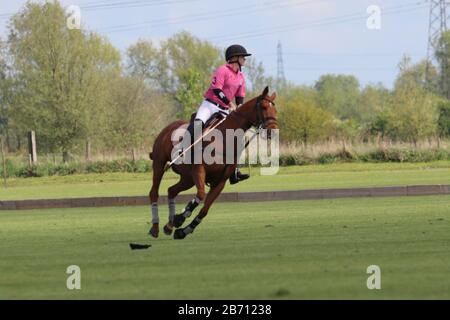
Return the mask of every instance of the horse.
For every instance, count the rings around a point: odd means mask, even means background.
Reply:
[[[168,188],[169,221],[163,228],[165,234],[170,236],[175,226],[174,239],[183,239],[192,232],[207,214],[212,204],[223,190],[227,181],[236,169],[239,157],[238,152],[234,152],[232,162],[207,164],[203,161],[191,164],[185,163],[171,164],[172,170],[180,176],[180,181]],[[252,127],[267,129],[267,139],[271,136],[272,129],[278,129],[277,112],[274,101],[276,97],[276,92],[269,96],[269,88],[265,87],[262,94],[248,101],[232,112],[215,128],[224,134],[227,129],[241,129],[245,132]],[[173,147],[173,134],[175,130],[187,125],[186,121],[178,120],[165,127],[159,134],[155,140],[150,157],[153,161],[152,165],[153,173],[153,182],[149,194],[152,212],[152,225],[148,233],[156,239],[159,234],[159,220],[158,209],[159,187],[167,165],[172,157]],[[181,214],[175,214],[175,198],[181,192],[189,189],[195,185],[197,190],[195,198],[188,203]],[[204,199],[204,204],[196,218],[186,228],[180,228],[186,219]],[[206,183],[211,187],[206,195],[205,188]],[[224,143],[221,149],[226,150]]]

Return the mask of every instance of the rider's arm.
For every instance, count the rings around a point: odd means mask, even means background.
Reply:
[[[226,96],[221,89],[215,88],[216,89],[212,89],[214,94],[226,105],[228,105],[230,102],[228,98]]]
[[[238,106],[244,103],[244,99],[246,94],[245,78],[243,77],[241,86],[238,89],[236,93],[235,98],[236,103]]]
[[[230,102],[223,91],[223,89],[226,79],[226,66],[221,66],[223,67],[220,67],[214,72],[211,84],[211,88],[215,96],[227,106]]]

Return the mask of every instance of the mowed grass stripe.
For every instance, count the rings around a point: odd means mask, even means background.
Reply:
[[[150,218],[149,207],[34,210],[0,213],[0,298],[91,299],[97,298],[156,299],[254,299],[280,298],[287,299],[319,298],[370,299],[429,298],[450,299],[450,256],[447,251],[450,246],[450,196],[429,196],[429,197],[292,201],[272,203],[231,203],[215,204],[206,219],[191,236],[181,242],[162,235],[154,241],[147,236]],[[80,265],[82,272],[82,291],[70,291],[66,289],[66,267],[73,264]],[[368,290],[366,268],[373,264],[381,266],[382,290]],[[128,242],[151,243],[152,247],[146,250],[129,250]],[[162,223],[166,223],[167,207],[161,208]],[[181,211],[183,203],[176,208]]]
[[[223,192],[248,192],[286,190],[321,189],[340,188],[415,185],[450,184],[450,160],[428,163],[390,163],[370,164],[350,163],[326,165],[281,167],[277,175],[267,176],[261,176],[257,168],[251,168],[252,177],[244,182],[234,185],[227,185]],[[151,186],[151,173],[140,174],[126,173],[112,173],[108,174],[91,174],[71,176],[18,179],[10,179],[8,188],[0,188],[0,200],[44,199],[112,196],[122,196],[147,195]],[[178,182],[178,176],[168,171],[162,182],[159,193],[166,196],[168,187]],[[193,193],[193,189],[183,193]],[[243,168],[244,173],[249,169]]]

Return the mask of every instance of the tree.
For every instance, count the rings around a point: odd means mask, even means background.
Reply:
[[[150,40],[139,40],[138,42],[130,46],[127,50],[127,61],[126,70],[128,74],[134,77],[140,78],[145,80],[147,84],[162,91],[169,91],[172,87],[173,82],[168,76],[167,71],[167,61],[163,57],[160,49],[156,48]]]
[[[246,79],[246,87],[248,92],[252,94],[256,95],[263,91],[264,87],[268,85],[264,72],[264,68],[261,62],[258,63],[255,58],[249,57],[246,62],[243,72],[245,73]]]
[[[120,54],[107,41],[93,33],[88,33],[81,30],[67,28],[65,11],[57,1],[40,4],[28,2],[22,10],[11,18],[9,37],[10,53],[13,60],[14,83],[13,112],[15,119],[28,129],[36,130],[39,147],[50,152],[61,151],[65,162],[68,158],[68,153],[78,141],[89,138],[99,131],[101,122],[97,122],[103,109],[107,94],[107,79],[120,71]]]
[[[190,119],[191,114],[195,112],[198,109],[199,103],[202,99],[203,93],[204,91],[203,82],[201,78],[201,74],[193,68],[189,68],[184,70],[180,71],[179,76],[180,83],[177,91],[175,94],[175,98],[180,104],[182,108],[178,116],[183,119]]]
[[[297,88],[290,91],[289,94],[280,100],[279,124],[282,129],[280,132],[280,138],[285,142],[300,142],[306,145],[311,144],[329,137],[333,129],[333,116],[328,112],[323,110],[317,106],[315,94],[311,89],[305,88]]]
[[[252,57],[247,58],[245,66],[242,68],[242,72],[244,73],[246,81],[246,98],[252,98],[260,94],[267,85],[270,89],[272,91],[276,89],[276,80],[271,76],[266,76],[264,69],[263,64]],[[278,96],[282,95],[282,92],[276,91]]]
[[[438,114],[439,112],[438,121],[438,125],[439,135],[442,137],[450,137],[450,101],[446,100],[445,101],[441,101],[438,105]]]
[[[408,88],[401,87],[396,90],[392,98],[390,110],[391,112],[391,127],[390,134],[391,138],[412,142],[416,145],[419,140],[433,136],[437,130],[437,123],[438,115],[436,105],[436,98],[424,89],[416,86]]]
[[[392,120],[391,112],[388,110],[382,110],[374,114],[374,118],[367,124],[367,133],[371,135],[375,135],[381,137],[383,140],[386,136],[390,135]]]
[[[415,64],[413,64],[411,57],[405,54],[402,59],[398,65],[399,73],[396,79],[394,84],[394,88],[413,88],[418,87],[432,91],[430,92],[438,93],[438,76],[437,71],[432,65],[428,65],[429,70],[428,79],[426,71],[427,69],[427,61],[423,60]]]
[[[107,128],[102,133],[106,143],[106,147],[110,150],[129,150],[134,155],[134,151],[143,145],[144,142],[157,134],[168,121],[173,112],[169,102],[162,95],[151,89],[149,87],[142,78],[131,76],[123,76],[115,79],[111,83],[112,93],[110,97],[110,113],[107,119]]]
[[[224,63],[223,56],[220,49],[214,46],[209,41],[203,41],[186,32],[181,32],[171,37],[162,43],[161,48],[164,58],[167,62],[168,68],[168,72],[172,74],[176,80],[179,80],[180,72],[188,68],[192,68],[198,71],[202,77],[202,80],[209,84],[212,72],[221,64]]]
[[[368,84],[362,91],[359,97],[356,119],[360,121],[361,123],[366,124],[373,122],[379,113],[384,111],[387,107],[389,101],[390,95],[389,90],[385,88],[382,84]]]
[[[336,137],[341,139],[343,143],[344,149],[345,147],[345,141],[349,140],[353,142],[357,138],[360,133],[361,129],[357,121],[353,119],[347,119],[342,121],[338,119],[335,122],[335,126],[336,130],[335,135]]]
[[[155,48],[151,42],[142,40],[130,47],[127,52],[128,58],[128,64],[127,69],[130,74],[142,76],[146,81],[163,92],[172,96],[178,104],[179,108],[178,116],[183,117],[189,117],[192,112],[199,106],[204,92],[210,84],[212,72],[221,64],[224,62],[220,50],[207,41],[203,41],[186,32],[181,32],[162,42],[159,49]]]
[[[343,120],[351,118],[358,118],[358,110],[357,110],[359,94],[360,94],[359,87],[359,81],[354,76],[346,75],[324,75],[316,82],[315,87],[318,92],[318,98],[319,104],[323,109],[332,113],[337,117]]]
[[[437,106],[437,97],[430,89],[429,85],[426,81],[426,62],[422,61],[417,64],[413,64],[410,57],[404,56],[399,65],[399,73],[396,79],[394,89],[388,109],[383,116],[387,123],[388,136],[394,139],[413,142],[415,145],[419,139],[427,138],[435,134],[437,130],[437,121],[438,117]]]
[[[10,57],[8,54],[8,48],[7,43],[0,40],[0,134],[4,135],[8,150],[14,150],[20,148],[21,140],[21,132],[22,132],[20,124],[15,121],[11,103],[13,89],[12,85],[13,81]]]
[[[441,94],[448,99],[450,99],[450,31],[446,31],[448,32],[443,33],[439,41],[435,55],[438,61],[440,69],[440,84]]]
[[[222,55],[220,50],[207,41],[203,41],[193,36],[187,32],[181,32],[164,41],[161,46],[162,59],[163,63],[167,66],[165,78],[173,78],[172,82],[173,88],[168,88],[168,91],[174,92],[181,110],[178,114],[185,117],[198,107],[201,102],[203,93],[208,87],[211,81],[211,75],[216,68],[224,62]]]
[[[7,112],[7,104],[6,100],[7,90],[7,72],[6,57],[6,53],[4,49],[5,47],[4,43],[0,40],[0,136],[6,132],[8,123]]]

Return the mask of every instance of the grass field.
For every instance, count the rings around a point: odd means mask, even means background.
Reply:
[[[384,186],[424,184],[450,184],[450,161],[440,161],[428,163],[385,163],[375,164],[353,163],[285,167],[281,167],[277,175],[269,176],[261,176],[257,168],[251,168],[251,179],[233,186],[227,185],[224,192],[239,192],[285,190],[315,189],[351,187]],[[8,180],[8,188],[0,188],[0,200],[82,197],[144,195],[148,194],[151,184],[151,174],[115,173],[108,174],[91,174],[68,176],[58,176],[38,178],[17,178]],[[178,176],[169,171],[164,178],[160,190],[160,194],[166,194],[169,186],[177,182]],[[248,168],[243,168],[242,172],[248,172]],[[184,193],[193,193],[192,189]]]
[[[242,204],[219,203],[212,207],[210,214],[194,233],[184,240],[175,241],[163,235],[154,241],[147,236],[150,216],[148,207],[60,209],[0,212],[0,299],[34,298],[63,299],[123,298],[128,299],[302,299],[306,298],[345,299],[450,299],[450,196],[431,196],[422,197],[342,199]],[[81,290],[66,290],[66,267],[77,264],[81,269]],[[370,265],[378,265],[381,269],[381,290],[368,290],[366,269]],[[129,250],[129,242],[151,243],[152,247],[147,250]],[[164,206],[160,211],[165,222],[168,209]]]

